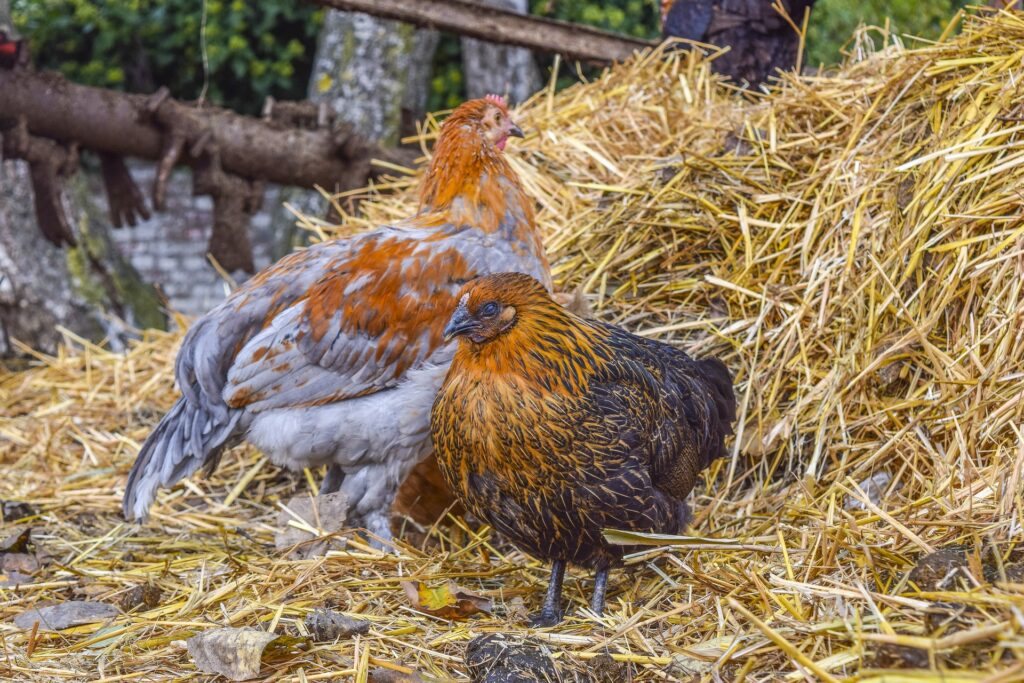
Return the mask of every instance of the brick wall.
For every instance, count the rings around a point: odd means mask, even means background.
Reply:
[[[224,299],[228,290],[227,284],[207,260],[205,254],[212,223],[212,200],[205,196],[193,197],[189,171],[174,172],[168,186],[166,210],[131,228],[112,230],[112,236],[119,249],[131,262],[145,280],[158,286],[167,298],[172,309],[193,317],[202,314]],[[280,211],[275,211],[277,187],[269,187],[265,195],[264,206],[253,218],[250,229],[257,272],[271,263],[278,225],[285,219]],[[131,171],[139,187],[147,193],[152,186],[156,167],[151,164],[132,164]],[[240,271],[232,274],[239,283],[249,276]]]

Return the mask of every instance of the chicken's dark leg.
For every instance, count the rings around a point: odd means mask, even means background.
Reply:
[[[551,575],[545,599],[540,612],[532,616],[530,624],[535,627],[544,627],[556,625],[561,619],[561,594],[565,568],[565,560],[557,560],[552,563]]]
[[[345,477],[345,473],[339,465],[330,465],[319,489],[319,494],[322,495],[339,491]]]
[[[602,616],[605,603],[605,599],[609,569],[607,566],[596,569],[595,580],[591,604],[591,610],[598,616]]]

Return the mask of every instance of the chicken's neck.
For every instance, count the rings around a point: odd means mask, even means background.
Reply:
[[[536,233],[532,204],[523,191],[518,178],[501,151],[471,127],[465,126],[445,133],[439,141],[421,190],[419,219],[426,224],[450,224],[458,228],[470,226],[488,233],[502,233],[503,238],[520,240],[542,251]]]
[[[592,379],[613,359],[613,352],[599,327],[575,316],[559,306],[552,304],[541,309],[532,310],[507,331],[482,345],[466,341],[460,343],[453,360],[453,371],[450,376],[461,375],[474,382],[499,390],[501,385],[511,391],[529,391],[531,387],[547,393],[570,395],[586,392]]]

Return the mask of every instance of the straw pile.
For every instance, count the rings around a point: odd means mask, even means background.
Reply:
[[[771,95],[744,99],[716,81],[695,54],[649,55],[612,70],[595,83],[540,94],[522,109],[520,123],[535,133],[509,152],[540,212],[560,284],[587,294],[597,315],[702,354],[720,354],[736,374],[741,407],[735,458],[714,467],[694,502],[696,539],[654,548],[631,559],[634,573],[614,573],[608,615],[601,622],[580,612],[538,638],[547,642],[565,671],[584,670],[603,652],[632,669],[638,680],[750,680],[1024,681],[1024,567],[1018,547],[1024,512],[1024,402],[1024,104],[1024,14],[1003,12],[967,19],[962,35],[908,52],[891,36],[863,33],[855,46],[858,59],[834,74],[788,78]],[[150,425],[169,403],[175,335],[151,335],[123,357],[89,346],[0,379],[0,398],[10,416],[0,423],[1,498],[30,501],[41,566],[32,584],[0,591],[1,673],[17,680],[179,680],[196,676],[187,654],[174,642],[215,626],[248,626],[303,637],[308,611],[327,604],[373,622],[367,635],[292,648],[264,664],[271,681],[366,680],[370,668],[416,669],[424,680],[466,680],[463,655],[468,639],[487,632],[524,633],[517,597],[534,609],[543,594],[545,569],[490,535],[454,524],[434,527],[396,556],[382,556],[354,542],[325,559],[288,560],[272,546],[278,503],[304,485],[300,478],[273,471],[247,448],[230,452],[213,479],[194,479],[161,498],[149,527],[125,526],[116,514],[124,475]],[[14,615],[41,602],[88,598],[113,603],[147,581],[160,588],[160,600],[103,623],[32,635],[9,624]],[[494,613],[452,623],[411,609],[398,582],[409,577],[434,585],[448,578],[495,600]],[[395,182],[398,193],[373,197],[345,231],[404,216],[414,206],[414,179]],[[584,607],[589,581],[580,573],[566,582],[573,609]]]

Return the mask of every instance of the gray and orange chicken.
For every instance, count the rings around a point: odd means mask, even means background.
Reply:
[[[695,360],[673,346],[636,336],[604,322],[582,319],[555,303],[541,283],[526,274],[508,273],[484,276],[466,285],[444,334],[461,339],[446,378],[433,406],[431,427],[436,455],[442,474],[465,507],[526,552],[554,563],[547,595],[534,624],[551,625],[560,621],[561,586],[567,562],[597,570],[591,609],[600,615],[604,604],[608,570],[620,560],[624,549],[606,542],[603,529],[666,533],[681,533],[690,519],[686,499],[703,468],[726,454],[725,441],[736,415],[731,373],[718,359]]]
[[[320,492],[340,490],[346,494],[350,526],[362,526],[384,540],[390,539],[389,514],[396,491],[411,469],[430,452],[429,413],[454,350],[443,338],[443,329],[462,284],[481,274],[510,270],[526,272],[550,284],[549,266],[535,224],[532,204],[503,153],[508,136],[522,136],[499,96],[465,102],[444,121],[421,191],[420,211],[411,218],[348,238],[331,240],[291,254],[252,278],[190,328],[177,355],[175,375],[183,394],[146,440],[129,475],[122,507],[127,518],[145,518],[159,487],[167,487],[205,466],[214,468],[224,448],[243,440],[253,443],[277,465],[294,469],[327,465],[329,469]]]

